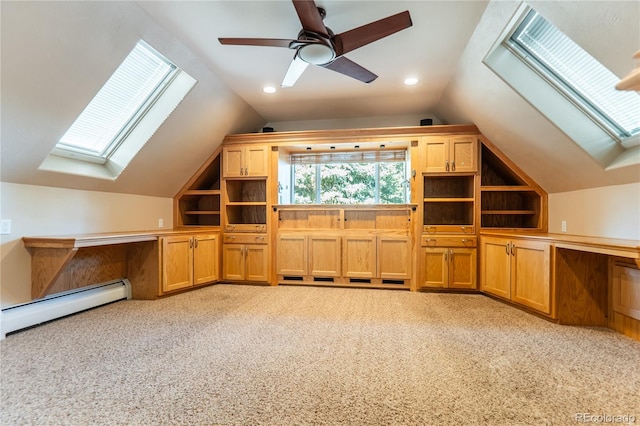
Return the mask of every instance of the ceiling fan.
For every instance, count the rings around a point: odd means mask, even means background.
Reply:
[[[295,50],[296,52],[282,83],[282,87],[292,87],[309,64],[324,67],[366,83],[370,83],[379,76],[343,56],[343,55],[365,45],[412,26],[410,14],[406,11],[384,18],[339,34],[335,34],[322,23],[327,11],[317,6],[313,0],[292,0],[298,16],[302,25],[302,29],[299,33],[297,39],[249,38],[219,38],[220,44],[283,47]]]

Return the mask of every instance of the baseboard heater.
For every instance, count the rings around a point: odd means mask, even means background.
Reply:
[[[89,309],[119,300],[131,298],[131,283],[126,279],[118,280],[59,293],[30,302],[2,309],[0,316],[0,339],[4,339],[7,334]]]

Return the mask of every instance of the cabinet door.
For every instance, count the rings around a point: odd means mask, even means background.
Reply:
[[[244,245],[240,244],[223,244],[223,279],[234,280],[244,280],[245,276],[245,268]]]
[[[378,254],[377,252],[378,265],[377,263],[379,277],[383,279],[393,279],[400,280],[409,279],[411,275],[411,251],[408,237],[404,237],[378,236]]]
[[[460,248],[451,248],[449,251],[449,263],[448,267],[449,271],[449,277],[448,286],[451,288],[476,289],[476,249]]]
[[[242,146],[229,146],[223,148],[222,154],[223,154],[222,160],[223,166],[223,177],[239,177],[244,176],[244,150]]]
[[[245,156],[245,176],[250,176],[254,177],[259,176],[267,176],[268,172],[267,167],[267,147],[263,145],[251,145],[246,147]]]
[[[277,266],[276,270],[278,275],[301,276],[307,275],[307,236],[298,234],[280,234],[277,238]]]
[[[442,288],[447,287],[448,277],[447,257],[448,248],[435,247],[435,248],[428,247],[423,249],[421,256],[421,263],[419,283],[418,288]]]
[[[511,295],[510,274],[510,254],[508,251],[508,246],[511,240],[499,238],[482,237],[481,242],[481,290],[509,300]]]
[[[194,285],[202,284],[219,280],[219,240],[218,235],[214,234],[208,235],[198,235],[194,237],[193,264],[193,279]]]
[[[257,245],[252,244],[244,246],[245,256],[245,280],[248,281],[266,282],[269,280],[268,255],[268,246],[264,245]]]
[[[446,138],[429,138],[426,140],[425,151],[425,172],[430,173],[440,173],[449,171],[447,166],[449,153],[449,140]]]
[[[193,282],[193,272],[192,267],[193,261],[192,240],[192,236],[175,236],[173,237],[162,237],[162,291],[167,292],[192,286]]]
[[[341,240],[339,236],[335,236],[309,235],[309,274],[314,276],[323,277],[338,277],[341,273]]]
[[[522,240],[513,240],[511,272],[511,299],[515,302],[537,310],[546,314],[550,314],[550,244],[545,242]]]
[[[477,172],[477,144],[475,136],[463,136],[461,137],[455,137],[450,140],[449,152],[450,168],[451,172]]]
[[[343,276],[351,278],[363,278],[365,279],[377,277],[376,264],[376,238],[371,236],[347,236],[343,238]]]

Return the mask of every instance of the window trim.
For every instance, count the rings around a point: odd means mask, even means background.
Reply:
[[[483,63],[525,100],[572,140],[598,163],[606,171],[640,164],[640,145],[636,145],[640,138],[635,136],[626,141],[621,143],[581,110],[571,100],[552,85],[535,70],[505,45],[504,40],[508,39],[522,21],[531,7],[523,2],[518,8],[513,16],[483,59]]]
[[[297,164],[290,159],[290,177],[291,181],[290,190],[290,200],[291,205],[339,205],[333,204],[322,203],[321,178],[321,166],[327,164],[334,164],[330,161],[304,162],[298,162]],[[375,161],[348,161],[336,162],[339,164],[343,164],[351,162],[366,163],[374,163],[375,184],[374,182],[374,204],[344,204],[349,206],[358,205],[380,205],[380,163],[385,162],[404,163],[404,177],[403,182],[408,182],[408,175],[410,167],[409,149],[393,150],[394,151],[404,151],[404,159],[392,160],[379,158],[390,158],[384,155],[385,151],[376,150],[364,151],[357,151],[357,153],[365,155],[370,154],[378,159]],[[315,171],[314,175],[315,179],[315,203],[311,204],[301,204],[296,202],[295,168],[300,165],[314,165]],[[346,154],[343,152],[318,152],[313,154],[299,153],[300,156],[304,156],[320,158],[329,158],[333,155],[337,155]],[[383,205],[400,205],[409,203],[410,198],[409,185],[403,185],[403,203],[386,203]]]

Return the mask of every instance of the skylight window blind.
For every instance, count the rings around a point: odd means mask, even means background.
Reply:
[[[526,61],[533,59],[546,75],[579,102],[584,110],[616,134],[618,139],[623,139],[640,133],[640,95],[633,92],[622,92],[615,90],[615,85],[620,79],[590,55],[552,24],[532,9],[509,39],[510,43]]]
[[[406,150],[382,150],[380,151],[358,151],[336,152],[306,153],[293,153],[290,157],[290,163],[294,165],[305,164],[320,164],[343,163],[359,163],[382,162],[400,162],[406,160]]]
[[[128,132],[162,93],[163,89],[179,69],[141,40],[92,100],[60,140],[56,148],[106,159]]]

